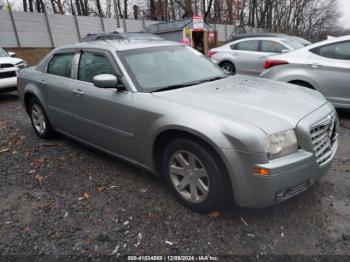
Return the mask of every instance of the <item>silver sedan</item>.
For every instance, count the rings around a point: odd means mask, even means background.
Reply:
[[[272,57],[265,62],[265,70],[261,75],[262,77],[295,84],[319,91],[331,102],[338,108],[350,108],[350,36],[335,38],[311,45],[296,51],[289,54],[285,54]]]
[[[226,206],[233,202],[243,207],[263,207],[270,206],[290,198],[307,189],[325,174],[330,166],[337,148],[338,119],[334,108],[320,93],[295,86],[257,78],[224,75],[222,69],[194,49],[176,43],[163,41],[126,41],[121,40],[82,43],[57,49],[52,52],[36,67],[20,71],[18,79],[18,90],[21,101],[31,120],[35,131],[40,138],[48,139],[57,132],[141,167],[165,178],[171,190],[182,203],[193,210],[205,212]]]
[[[211,49],[208,54],[208,56],[224,69],[225,72],[229,74],[243,74],[257,76],[263,71],[264,67],[263,67],[265,60],[269,57],[277,54],[286,53],[303,47],[304,45],[298,41],[294,40],[290,37],[283,38],[279,37],[255,37],[251,38],[246,38],[232,42],[220,47]]]

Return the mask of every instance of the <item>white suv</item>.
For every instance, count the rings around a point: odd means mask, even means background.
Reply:
[[[15,53],[9,52],[10,53],[5,52],[1,47],[0,50],[0,93],[15,91],[17,89],[16,85],[17,73],[19,70],[28,66],[26,62],[24,60],[17,58],[15,58]]]

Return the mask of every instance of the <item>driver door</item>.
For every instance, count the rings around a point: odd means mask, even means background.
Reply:
[[[93,83],[93,77],[100,74],[112,74],[117,76],[119,71],[114,59],[107,51],[95,50],[84,50],[81,53],[76,72],[76,78],[73,91],[75,98],[73,117],[76,122],[76,131],[75,136],[79,139],[89,144],[93,145],[111,153],[121,156],[128,159],[135,159],[135,143],[133,119],[132,96],[132,92],[127,90],[123,91],[119,91],[115,88],[98,88]]]

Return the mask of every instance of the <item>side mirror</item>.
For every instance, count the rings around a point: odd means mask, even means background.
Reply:
[[[283,54],[288,53],[292,50],[285,49],[284,48],[281,52]]]
[[[93,77],[93,83],[96,87],[101,88],[118,88],[118,79],[115,75],[109,74],[101,74]]]
[[[8,52],[8,55],[11,57],[16,57],[16,53],[12,52]]]

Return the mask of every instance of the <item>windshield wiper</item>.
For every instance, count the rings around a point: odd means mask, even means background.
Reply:
[[[229,77],[227,76],[218,76],[216,77],[211,78],[207,79],[205,79],[198,82],[202,83],[211,82],[223,79]]]
[[[151,92],[159,92],[172,90],[181,88],[195,85],[202,83],[199,81],[197,82],[188,83],[184,84],[180,84],[172,85],[160,88],[153,91]]]
[[[208,82],[210,82],[222,79],[227,77],[229,76],[219,76],[211,78],[202,80],[189,83],[181,84],[172,85],[160,88],[153,91],[151,92],[159,92],[172,90],[181,88],[191,86],[200,84]]]

